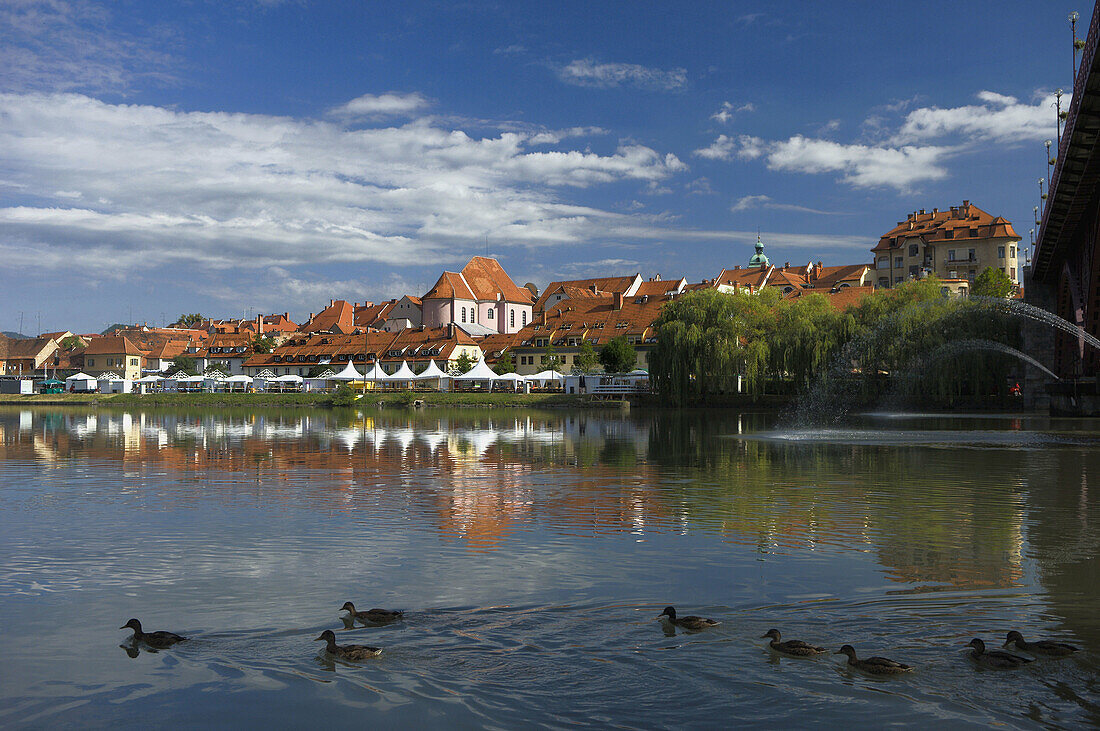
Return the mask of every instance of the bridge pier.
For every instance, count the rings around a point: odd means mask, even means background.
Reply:
[[[1022,323],[1023,352],[1032,354],[1045,364],[1055,352],[1056,346],[1055,328],[1035,322]],[[1031,410],[1048,411],[1051,406],[1051,398],[1047,387],[1050,383],[1050,378],[1036,368],[1028,367],[1025,371],[1025,379],[1022,387],[1024,408]],[[1033,279],[1033,267],[1027,266],[1023,268],[1024,299],[1027,303],[1051,312],[1056,312],[1057,297],[1054,287],[1046,283]]]

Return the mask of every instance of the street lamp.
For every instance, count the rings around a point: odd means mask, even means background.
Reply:
[[[1047,139],[1044,144],[1046,148],[1047,162],[1047,176],[1049,180],[1050,178],[1051,166],[1055,165],[1057,161],[1057,157],[1051,157],[1050,151],[1052,144],[1052,140]]]
[[[1079,18],[1078,12],[1074,11],[1069,14],[1069,19],[1071,26],[1073,41],[1073,70],[1074,88],[1078,69],[1077,64],[1077,52],[1083,48],[1085,44],[1084,40],[1078,40],[1076,36],[1076,23]]]
[[[1055,91],[1056,100],[1055,104],[1057,113],[1057,137],[1060,148],[1060,142],[1062,130],[1061,125],[1064,118],[1063,115],[1060,104],[1063,93],[1063,89],[1059,88]]]
[[[1034,207],[1033,208],[1035,223],[1036,225],[1040,225],[1039,214],[1039,210],[1038,206]]]

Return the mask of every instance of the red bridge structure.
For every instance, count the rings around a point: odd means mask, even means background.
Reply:
[[[1096,52],[1100,33],[1100,4],[1096,5],[1090,23],[1073,89],[1044,208],[1030,271],[1025,273],[1025,295],[1028,301],[1053,312],[1077,326],[1080,331],[1100,337],[1100,169],[1100,55]],[[1059,400],[1057,392],[1068,388],[1065,384],[1052,392],[1054,410],[1060,400],[1075,411],[1091,412],[1097,400],[1096,377],[1100,371],[1100,351],[1087,346],[1083,337],[1051,330],[1031,344],[1030,349],[1052,365],[1055,374],[1073,383],[1074,395]],[[1091,404],[1079,404],[1081,395]]]

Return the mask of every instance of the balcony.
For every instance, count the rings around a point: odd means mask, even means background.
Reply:
[[[943,262],[945,267],[958,266],[974,266],[980,263],[980,257],[976,256],[972,257],[954,258],[955,259],[945,258]]]

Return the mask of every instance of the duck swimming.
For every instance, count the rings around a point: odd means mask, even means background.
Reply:
[[[361,645],[348,645],[340,646],[336,645],[334,632],[330,630],[326,630],[314,641],[326,641],[326,652],[341,658],[354,661],[362,660],[378,656],[382,653],[382,649],[376,647]]]
[[[718,626],[721,623],[712,619],[691,615],[683,617],[677,617],[675,607],[669,606],[663,610],[663,613],[656,618],[667,624],[681,627],[690,630],[701,630]]]
[[[128,622],[118,629],[133,629],[134,633],[131,639],[135,642],[143,642],[148,645],[155,648],[164,648],[186,640],[187,638],[168,631],[143,632],[141,624],[136,618],[131,618]]]
[[[826,648],[811,645],[808,643],[798,640],[781,641],[781,633],[776,629],[771,629],[762,637],[771,639],[769,647],[774,650],[781,653],[794,656],[811,656],[821,654],[827,652]]]
[[[403,611],[390,610],[375,608],[364,611],[356,611],[353,603],[348,601],[341,607],[341,611],[349,611],[353,618],[366,622],[374,622],[376,623],[394,621],[403,617]]]
[[[1030,659],[997,650],[987,652],[984,643],[981,639],[975,638],[970,641],[969,646],[974,648],[971,657],[979,664],[986,667],[998,669],[1011,669],[1020,667],[1033,661]]]
[[[858,669],[871,674],[888,675],[904,673],[912,670],[911,666],[882,657],[875,656],[864,659],[858,659],[852,645],[844,645],[835,654],[845,654],[848,658],[847,664]]]
[[[1034,642],[1026,642],[1019,631],[1010,631],[1007,636],[1007,640],[1002,647],[1009,648],[1013,645],[1018,649],[1035,654],[1040,654],[1055,657],[1065,657],[1077,651],[1077,647],[1063,643],[1046,640],[1041,640]]]

